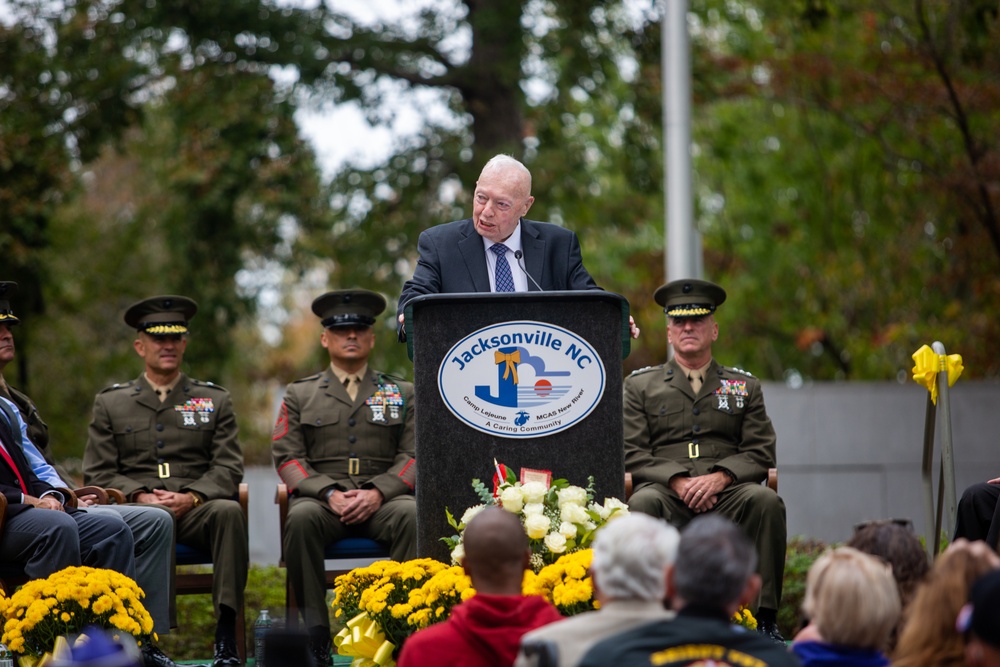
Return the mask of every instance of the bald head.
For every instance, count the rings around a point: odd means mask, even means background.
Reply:
[[[466,528],[463,537],[464,553],[463,566],[477,591],[489,594],[506,595],[520,595],[524,571],[528,568],[530,553],[527,536],[521,523],[517,516],[500,508],[491,507],[479,512]]]
[[[532,180],[531,173],[525,165],[510,155],[498,154],[489,160],[484,166],[480,175],[480,180],[491,177],[508,179],[511,183],[516,183],[517,193],[524,198],[530,196]]]

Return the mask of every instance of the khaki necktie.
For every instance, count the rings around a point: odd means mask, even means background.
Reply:
[[[358,391],[358,386],[360,379],[355,375],[349,375],[344,381],[345,388],[352,402],[356,399]]]
[[[688,377],[691,386],[695,394],[699,393],[702,386],[703,380],[699,373],[691,373]]]

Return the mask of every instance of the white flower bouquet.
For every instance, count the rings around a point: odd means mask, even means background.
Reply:
[[[465,552],[462,543],[465,526],[485,507],[499,505],[505,510],[519,516],[525,528],[532,551],[531,566],[536,573],[544,566],[555,562],[560,556],[590,547],[596,531],[609,520],[629,513],[626,504],[615,498],[606,498],[603,504],[594,502],[593,477],[588,478],[587,488],[572,485],[565,479],[554,479],[549,486],[537,481],[519,482],[511,470],[503,466],[497,466],[504,476],[493,493],[477,478],[471,482],[482,503],[466,509],[459,522],[446,507],[447,522],[457,532],[455,536],[440,538],[449,546],[453,563],[460,564]]]

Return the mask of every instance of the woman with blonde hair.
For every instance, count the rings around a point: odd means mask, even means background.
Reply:
[[[925,582],[919,587],[911,604],[909,614],[900,634],[893,660],[892,667],[959,667],[965,664],[964,639],[956,629],[956,620],[960,611],[967,601],[972,583],[983,574],[1000,566],[1000,557],[983,542],[970,542],[959,538],[935,562]]]
[[[824,553],[810,568],[807,578],[803,611],[810,620],[811,630],[796,638],[791,647],[804,667],[886,667],[890,662],[883,652],[890,634],[896,623],[901,609],[899,594],[890,567],[875,557],[850,547],[841,547]]]

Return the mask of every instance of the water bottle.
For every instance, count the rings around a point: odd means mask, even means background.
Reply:
[[[264,646],[265,636],[272,626],[272,619],[270,618],[268,609],[262,609],[254,625],[255,659],[255,663],[256,667],[265,667],[264,656]],[[5,667],[1,662],[0,667]]]
[[[4,644],[0,643],[0,667],[14,667],[13,655]]]

